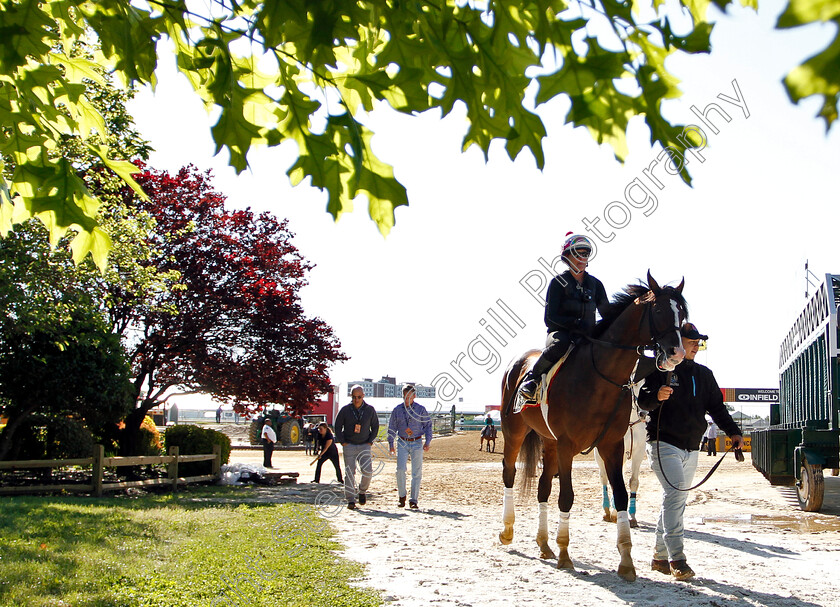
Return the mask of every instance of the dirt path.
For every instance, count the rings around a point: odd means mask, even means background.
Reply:
[[[660,488],[646,461],[643,465],[637,517],[641,526],[633,531],[633,555],[639,577],[635,583],[627,583],[614,574],[618,563],[614,525],[602,522],[600,482],[594,460],[581,458],[574,463],[575,505],[572,512],[570,552],[577,571],[558,571],[552,561],[540,560],[535,541],[537,510],[535,494],[526,499],[517,498],[516,536],[510,546],[502,546],[498,540],[501,510],[501,439],[495,454],[479,453],[477,434],[436,439],[426,459],[419,511],[397,508],[393,459],[384,459],[377,465],[368,503],[356,511],[324,509],[346,549],[345,556],[369,565],[364,584],[381,590],[392,606],[448,605],[506,607],[512,604],[608,605],[746,607],[840,607],[840,478],[826,477],[826,506],[821,514],[800,512],[792,489],[772,487],[748,462],[738,465],[730,455],[708,483],[690,494],[686,515],[686,552],[698,578],[681,583],[649,569]],[[299,452],[274,455],[281,469],[302,472],[300,485],[280,491],[282,500],[320,501],[331,491],[330,486],[309,484],[309,457]],[[709,469],[714,458],[701,455],[697,479]],[[234,459],[259,458],[258,452],[235,452]],[[549,522],[552,535],[559,517],[553,510]],[[323,481],[333,481],[333,470],[325,468]]]

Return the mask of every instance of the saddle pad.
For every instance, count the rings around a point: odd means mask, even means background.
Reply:
[[[537,401],[525,401],[517,386],[513,409],[513,414],[520,413],[524,408],[540,406],[547,407],[548,401],[548,396],[551,385],[559,369],[568,357],[574,348],[574,343],[568,349],[563,357],[558,360],[545,375],[541,377],[536,393]]]

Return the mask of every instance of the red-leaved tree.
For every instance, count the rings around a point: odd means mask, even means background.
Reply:
[[[150,244],[155,251],[152,261],[159,271],[178,270],[181,285],[151,303],[119,306],[120,294],[115,294],[113,310],[115,326],[124,327],[123,334],[130,354],[138,406],[127,419],[123,451],[131,452],[143,417],[168,394],[204,392],[233,405],[235,410],[243,414],[270,403],[284,405],[299,414],[307,411],[313,398],[329,389],[328,366],[346,358],[331,328],[323,320],[305,316],[298,293],[306,283],[306,273],[312,268],[293,244],[287,220],[277,221],[272,215],[225,209],[225,197],[212,189],[210,176],[189,165],[174,174],[148,169],[136,177],[150,199],[142,202],[126,189],[125,203],[150,213],[158,223]],[[137,302],[130,294],[125,301]]]

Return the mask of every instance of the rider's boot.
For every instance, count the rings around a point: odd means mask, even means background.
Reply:
[[[520,392],[525,401],[532,401],[536,400],[536,391],[538,387],[538,379],[534,376],[533,371],[529,371],[520,386]]]
[[[536,392],[543,375],[549,371],[556,361],[552,361],[546,357],[544,352],[535,363],[533,368],[527,373],[520,385],[520,392],[525,401],[536,401]]]

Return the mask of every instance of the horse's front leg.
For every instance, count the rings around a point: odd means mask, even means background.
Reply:
[[[548,441],[544,441],[543,470],[539,480],[538,489],[539,515],[539,522],[536,541],[540,549],[540,559],[557,558],[549,546],[548,521],[548,500],[550,496],[553,480],[558,471],[557,453],[556,444]]]
[[[574,569],[574,565],[568,554],[569,540],[569,525],[570,513],[574,500],[574,493],[572,483],[572,454],[561,452],[558,462],[559,468],[560,486],[558,502],[560,514],[556,539],[559,550],[557,568],[564,569]]]
[[[510,544],[513,538],[513,529],[515,518],[513,489],[516,472],[515,462],[518,451],[518,447],[515,453],[509,454],[507,443],[505,444],[505,455],[503,461],[503,481],[504,485],[503,506],[503,514],[502,521],[504,526],[503,531],[499,533],[500,542],[505,545]]]
[[[631,555],[632,542],[630,532],[629,516],[627,511],[628,497],[624,482],[622,470],[623,466],[623,441],[607,453],[603,454],[607,474],[612,488],[615,505],[617,512],[617,547],[621,558],[618,570],[619,576],[629,581],[635,581],[637,576]]]

